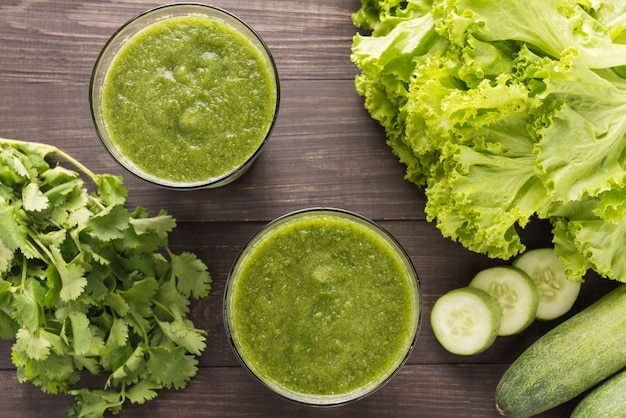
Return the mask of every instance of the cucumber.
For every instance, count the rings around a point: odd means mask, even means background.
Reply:
[[[508,417],[523,418],[535,415],[559,405],[579,395],[626,366],[626,283],[619,286],[585,309],[566,320],[542,336],[530,346],[510,365],[501,378],[495,390],[496,407],[500,414]]]
[[[568,312],[572,307],[580,292],[581,283],[568,280],[566,272],[563,265],[556,255],[553,248],[542,248],[528,251],[519,256],[513,263],[513,266],[526,272],[535,283],[539,294],[539,302],[536,315],[536,318],[540,320],[552,320],[557,318]]]
[[[516,334],[527,328],[535,319],[539,301],[537,288],[534,283],[524,271],[510,266],[498,266],[481,270],[471,281],[469,286],[481,289],[490,294],[498,303],[501,313],[501,321],[498,336],[506,336]]]
[[[500,312],[497,302],[486,292],[478,288],[462,287],[448,292],[439,298],[432,308],[430,320],[435,337],[444,348],[453,354],[464,355],[472,355],[483,351],[490,347],[496,339],[500,324]]]
[[[624,369],[601,384],[584,397],[575,408],[570,418],[615,418],[626,417],[626,369]]]

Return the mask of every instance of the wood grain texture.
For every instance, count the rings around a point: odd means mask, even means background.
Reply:
[[[197,325],[209,330],[208,347],[200,359],[200,371],[184,391],[166,391],[145,406],[129,405],[120,417],[313,417],[496,417],[492,395],[500,375],[522,350],[558,322],[536,323],[522,334],[498,339],[494,347],[474,357],[454,356],[444,351],[435,340],[427,320],[436,298],[452,288],[466,285],[478,270],[505,262],[474,254],[446,238],[424,217],[424,191],[404,180],[404,170],[386,144],[383,129],[370,118],[354,88],[356,69],[350,61],[350,47],[355,31],[349,16],[361,6],[359,0],[319,0],[315,2],[280,0],[216,0],[211,3],[235,13],[252,25],[263,37],[274,55],[281,79],[280,115],[269,143],[250,171],[235,183],[219,189],[180,193],[152,187],[128,174],[115,163],[100,144],[91,121],[88,95],[91,68],[108,37],[124,22],[139,13],[161,3],[147,0],[3,0],[0,4],[0,136],[49,143],[64,149],[94,171],[123,175],[129,193],[128,206],[146,206],[153,214],[162,207],[178,219],[178,226],[170,237],[173,250],[195,252],[207,263],[214,279],[212,295],[193,304],[192,316]],[[422,326],[415,352],[394,380],[374,395],[345,407],[323,410],[304,407],[277,398],[255,383],[238,364],[225,337],[222,310],[223,291],[231,264],[248,239],[269,220],[288,212],[310,206],[333,206],[353,210],[380,222],[405,247],[419,274],[424,303]],[[62,417],[72,399],[63,395],[46,395],[29,383],[19,384],[10,358],[11,340],[0,342],[0,416],[21,418]],[[612,288],[615,284],[590,275],[572,312],[578,311]],[[529,249],[551,244],[550,225],[534,221],[520,233]],[[572,402],[542,416],[550,417],[566,416],[573,406]],[[103,383],[87,375],[83,381],[93,386]]]
[[[497,377],[505,371],[504,365],[485,364],[471,364],[455,365],[439,364],[435,365],[407,365],[386,386],[363,400],[337,408],[313,408],[295,404],[278,397],[256,383],[241,368],[227,367],[203,368],[183,391],[162,391],[157,398],[143,405],[128,405],[119,416],[136,418],[175,417],[185,418],[216,417],[289,417],[308,418],[324,416],[329,418],[396,417],[427,417],[470,417],[495,418],[499,416],[495,410],[493,395],[488,389],[497,385]],[[63,410],[73,402],[67,395],[50,395],[42,394],[30,384],[20,384],[10,372],[0,370],[0,389],[2,396],[28,400],[28,412],[24,411],[24,405],[14,402],[3,403],[3,417],[34,417],[61,418],[65,416]],[[577,399],[543,414],[540,418],[561,418],[568,415]]]

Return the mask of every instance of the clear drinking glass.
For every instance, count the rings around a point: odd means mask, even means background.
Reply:
[[[224,299],[224,319],[226,332],[235,355],[246,370],[267,389],[288,400],[312,406],[338,406],[360,399],[376,391],[392,379],[409,358],[415,345],[421,324],[422,301],[418,277],[409,257],[394,237],[377,224],[358,214],[337,208],[311,208],[287,214],[268,224],[253,236],[235,261],[227,281]],[[300,380],[308,382],[307,374],[326,373],[326,363],[337,380],[350,380],[358,366],[369,371],[358,380],[328,394],[322,390],[304,390]],[[398,330],[393,338],[385,333],[388,326]],[[383,271],[392,273],[397,281],[379,275]],[[348,281],[354,282],[354,292],[342,286]],[[342,258],[351,260],[336,264],[328,260]],[[335,240],[334,230],[340,237],[335,245],[326,239]],[[382,249],[379,253],[370,249],[372,243]],[[390,287],[380,286],[384,281],[397,283]],[[373,347],[386,347],[372,355]],[[343,314],[345,323],[334,322]],[[388,265],[397,266],[392,270],[383,270]],[[394,291],[403,288],[400,297]],[[384,332],[370,332],[375,328]]]
[[[98,135],[106,149],[125,169],[142,179],[159,186],[180,190],[217,187],[225,185],[240,177],[254,162],[267,142],[277,116],[280,99],[280,89],[277,69],[270,50],[258,34],[247,23],[225,10],[211,6],[193,3],[173,3],[149,10],[133,18],[116,31],[104,46],[96,61],[91,77],[89,98],[92,118]],[[110,67],[120,52],[133,37],[148,27],[173,18],[183,16],[205,16],[227,25],[245,37],[258,52],[265,68],[269,74],[274,97],[268,97],[269,105],[273,106],[273,116],[268,125],[265,137],[253,153],[249,154],[242,163],[235,168],[209,178],[191,182],[168,179],[152,174],[141,168],[126,154],[120,148],[112,138],[111,130],[107,125],[104,114],[103,90]],[[238,91],[236,95],[245,95],[247,91]],[[209,114],[201,117],[210,118]]]

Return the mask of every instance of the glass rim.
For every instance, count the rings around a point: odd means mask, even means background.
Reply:
[[[254,380],[274,394],[289,401],[306,406],[319,407],[335,407],[345,405],[362,399],[378,391],[394,378],[407,362],[414,350],[421,330],[423,318],[423,299],[420,280],[413,263],[407,252],[395,237],[377,222],[356,212],[340,208],[320,206],[301,209],[286,213],[267,223],[255,232],[242,247],[234,261],[228,274],[224,290],[222,311],[225,330],[228,341],[235,356],[240,364]],[[325,213],[354,221],[375,232],[383,239],[387,241],[393,252],[403,263],[407,270],[407,278],[410,279],[412,296],[416,317],[410,328],[412,336],[407,340],[409,343],[401,360],[394,366],[393,370],[381,373],[373,384],[337,395],[308,395],[286,389],[282,390],[275,389],[265,380],[255,372],[242,356],[237,347],[232,334],[228,311],[229,297],[232,293],[231,286],[236,279],[232,278],[240,262],[247,256],[247,252],[260,240],[275,227],[296,217],[316,214]]]
[[[119,26],[107,40],[100,50],[92,68],[89,84],[89,101],[90,115],[98,138],[109,155],[128,172],[153,185],[172,190],[193,190],[207,188],[216,188],[230,183],[238,178],[248,170],[261,153],[271,136],[278,117],[281,98],[280,82],[278,69],[272,53],[265,41],[255,29],[243,19],[226,9],[212,5],[189,1],[169,3],[150,8],[135,15]],[[260,46],[259,51],[268,65],[267,69],[273,79],[275,95],[273,114],[266,134],[255,150],[242,164],[218,177],[190,182],[182,182],[172,181],[149,174],[137,166],[115,149],[114,145],[105,139],[106,133],[106,127],[100,126],[96,112],[96,98],[100,96],[96,92],[98,70],[109,53],[113,53],[112,57],[106,65],[108,67],[118,50],[113,51],[109,50],[113,45],[128,29],[155,14],[176,9],[189,9],[189,11],[179,15],[181,16],[195,12],[214,18],[227,18],[240,25],[248,34],[243,33],[240,28],[232,28],[248,39],[254,39]],[[159,20],[143,25],[135,32],[131,34],[129,38],[137,34],[144,28],[159,21]],[[161,19],[166,19],[177,15],[164,15]]]

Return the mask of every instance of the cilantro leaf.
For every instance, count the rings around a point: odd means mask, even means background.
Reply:
[[[2,310],[0,310],[0,339],[10,339],[15,338],[16,333],[18,329],[18,325],[16,321],[8,314]]]
[[[129,334],[129,328],[127,322],[120,318],[114,318],[112,323],[110,327],[108,338],[106,342],[106,347],[115,347],[113,348],[123,347],[127,342]]]
[[[79,178],[76,172],[65,168],[59,165],[56,166],[41,172],[39,176],[42,182],[42,186],[44,186],[48,189],[52,188],[59,185],[73,185],[75,180]]]
[[[90,349],[92,340],[91,339],[91,332],[89,328],[90,322],[86,315],[81,312],[71,312],[68,316],[71,324],[71,330],[74,350],[77,355],[83,355],[88,353]]]
[[[6,162],[13,170],[16,175],[25,178],[30,178],[30,171],[26,167],[21,160],[21,157],[12,153],[13,158],[7,160]]]
[[[87,276],[87,280],[88,282],[85,291],[97,302],[101,302],[106,298],[110,291],[107,282],[109,285],[114,282],[113,276],[108,266],[98,263],[93,265],[91,270]]]
[[[142,255],[156,252],[167,244],[167,238],[158,234],[148,233],[137,233],[134,227],[125,230],[123,238],[115,242],[119,251],[130,250],[137,254],[142,254]],[[135,222],[134,218],[130,218],[132,222]]]
[[[153,277],[157,277],[154,255],[150,253],[145,253],[135,253],[131,254],[127,257],[120,260],[123,265],[124,269],[128,271],[136,271],[146,276]]]
[[[177,280],[177,288],[184,296],[198,298],[207,296],[211,288],[210,284],[212,280],[207,267],[196,255],[188,252],[184,252],[179,255],[172,254],[172,271]]]
[[[120,294],[128,301],[136,303],[137,305],[146,306],[150,306],[150,299],[155,295],[158,290],[159,285],[157,281],[154,277],[148,277],[134,282],[131,288],[121,291]]]
[[[8,250],[15,251],[16,249],[25,245],[28,232],[26,227],[20,224],[17,220],[16,207],[10,205],[0,207],[0,240]]]
[[[155,298],[161,305],[170,309],[176,309],[180,312],[187,314],[189,311],[190,302],[189,298],[181,294],[177,288],[175,280],[167,280],[161,284],[159,291]],[[165,312],[166,318],[171,315],[170,311]],[[158,313],[162,313],[159,309]]]
[[[108,294],[105,299],[103,303],[105,307],[108,307],[114,310],[117,315],[121,316],[125,316],[130,312],[130,308],[127,302],[120,294],[114,292]]]
[[[100,418],[104,416],[105,412],[110,411],[118,411],[123,401],[120,394],[115,392],[100,390],[91,390],[85,388],[70,391],[69,393],[75,397],[76,402],[67,409],[68,418]]]
[[[126,390],[126,395],[127,399],[136,404],[142,404],[149,400],[153,399],[158,396],[156,390],[162,388],[162,386],[149,380],[141,380]]]
[[[161,346],[149,349],[149,359],[147,364],[152,373],[151,375],[154,381],[166,388],[172,388],[181,389],[185,387],[187,383],[197,372],[197,365],[198,361],[192,356],[186,354],[185,350],[181,347],[169,348]]]
[[[101,197],[106,204],[122,205],[125,203],[128,192],[124,187],[122,177],[108,174],[100,174],[95,176],[95,181],[98,187],[99,196]]]
[[[4,273],[11,267],[14,256],[14,252],[7,248],[4,244],[0,238],[0,273]]]
[[[54,186],[47,189],[43,194],[49,201],[51,207],[62,207],[69,212],[80,208],[86,204],[86,197],[83,192],[83,181],[79,178],[70,178],[68,181],[54,185]]]
[[[6,159],[4,156],[6,154],[6,150],[0,150],[0,162],[3,162],[0,165],[0,195],[7,201],[13,194],[13,185],[20,182],[21,180],[17,173],[7,164],[5,163]]]
[[[190,320],[184,319],[179,314],[175,314],[175,318],[173,322],[156,321],[167,337],[177,345],[182,347],[189,352],[193,354],[200,355],[206,346],[205,339],[206,332],[202,330],[196,329],[194,325]]]
[[[132,382],[145,370],[145,348],[140,344],[121,365],[114,370],[106,384],[109,385],[119,381]]]
[[[46,280],[47,290],[44,307],[47,308],[52,308],[56,306],[62,306],[60,292],[61,294],[62,282],[58,271],[52,264],[46,269],[45,276]]]
[[[87,284],[87,280],[84,276],[85,270],[76,263],[66,263],[61,254],[60,249],[56,247],[51,247],[50,252],[54,265],[59,274],[62,283],[62,287],[60,291],[60,296],[62,300],[67,301],[78,298]]]
[[[86,223],[84,230],[93,237],[101,240],[102,241],[108,241],[123,237],[123,231],[129,227],[129,214],[123,206],[117,205],[109,206],[102,211],[90,218]]]
[[[25,353],[27,357],[36,360],[45,360],[50,353],[51,342],[46,337],[45,333],[40,330],[32,331],[25,328],[22,328],[16,332],[16,341],[14,345],[14,349],[19,351]]]
[[[14,303],[15,309],[14,318],[26,328],[31,331],[36,331],[39,327],[41,310],[40,307],[44,304],[46,289],[37,281],[33,279],[28,279],[25,284],[22,292],[17,294],[14,299]]]
[[[176,227],[176,222],[174,218],[169,215],[162,209],[157,216],[151,218],[146,216],[145,210],[144,212],[139,210],[134,213],[132,218],[130,219],[130,223],[133,227],[136,233],[140,235],[145,234],[155,234],[160,237],[164,237]]]
[[[75,383],[79,378],[79,372],[74,366],[74,362],[72,358],[68,356],[64,356],[51,352],[46,361],[38,361],[34,360],[30,362],[28,368],[34,383],[45,388],[45,392],[52,393],[66,392],[71,384]]]
[[[49,201],[47,197],[43,194],[36,183],[30,183],[23,188],[22,193],[23,206],[25,210],[30,211],[38,212],[47,209],[49,206]]]
[[[83,369],[87,369],[90,373],[94,374],[98,374],[101,369],[97,357],[88,357],[77,355],[76,354],[73,358],[76,367],[78,371],[82,371]]]

